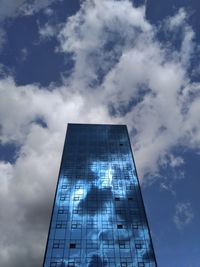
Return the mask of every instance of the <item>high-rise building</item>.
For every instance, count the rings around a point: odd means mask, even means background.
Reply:
[[[125,125],[99,125],[77,124],[69,124],[68,126],[56,191],[53,207],[43,267],[50,267],[147,267],[155,267],[157,266],[144,207],[128,134],[127,129]]]

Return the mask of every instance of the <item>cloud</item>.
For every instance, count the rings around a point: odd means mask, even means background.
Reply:
[[[2,266],[41,266],[42,258],[44,254],[45,243],[53,195],[55,189],[64,138],[67,122],[110,122],[109,116],[107,112],[104,108],[97,105],[90,108],[85,97],[77,93],[73,94],[66,91],[65,87],[50,91],[46,90],[33,85],[17,87],[12,79],[7,79],[0,82],[1,105],[1,138],[3,143],[12,142],[20,143],[21,148],[18,153],[16,162],[13,165],[7,162],[1,162],[0,168],[2,180],[1,192],[0,196],[2,208],[0,214],[2,226],[0,230],[1,231],[0,254],[1,258],[0,262]],[[39,122],[43,119],[43,125]]]
[[[134,132],[134,140],[133,144],[137,165],[142,176],[148,173],[156,172],[161,158],[174,146],[182,143],[187,146],[191,146],[192,141],[196,142],[198,137],[190,133],[192,119],[198,125],[198,119],[193,110],[198,109],[199,97],[192,100],[188,98],[194,86],[199,90],[199,86],[192,83],[187,72],[192,56],[192,52],[195,48],[194,41],[194,33],[187,21],[187,12],[183,9],[179,10],[178,14],[168,19],[169,23],[163,22],[163,30],[170,31],[171,36],[175,35],[178,30],[182,33],[179,37],[180,47],[174,52],[173,37],[171,49],[168,44],[162,43],[157,39],[157,29],[151,25],[145,18],[145,7],[134,8],[130,1],[85,1],[77,14],[69,18],[59,36],[61,51],[73,54],[74,64],[73,73],[68,82],[74,90],[91,94],[110,109],[112,115],[119,118],[130,126],[130,132]],[[199,133],[199,127],[195,132]]]
[[[48,12],[46,13],[50,12],[49,6],[56,0],[43,0],[37,1],[39,0],[33,0],[32,2],[26,1],[24,1],[24,5],[21,6],[21,12],[25,15],[32,15],[36,13],[41,10],[44,10],[45,13]]]
[[[195,46],[194,42],[195,36],[194,32],[191,26],[189,25],[188,20],[189,16],[184,8],[180,8],[178,12],[172,17],[167,18],[165,22],[165,29],[171,31],[169,32],[173,33],[173,37],[177,42],[177,35],[180,41],[181,39],[179,58],[183,66],[184,64],[186,68],[190,66],[190,59],[193,54],[194,54],[195,50]],[[182,38],[179,37],[181,36]]]
[[[26,49],[25,47],[21,49],[21,57],[20,57],[22,61],[26,61],[28,54],[28,52],[27,47]]]
[[[86,213],[91,213],[93,216],[96,212],[97,215],[102,209],[103,211],[104,207],[109,200],[112,200],[113,194],[111,188],[107,187],[109,188],[98,189],[100,188],[94,186],[92,187],[91,188],[89,192],[88,190],[86,197],[79,202],[78,207],[79,208],[83,209],[83,213],[88,214]],[[92,195],[93,197],[95,195],[98,199],[98,205],[93,201],[91,199]]]
[[[115,1],[111,0],[93,1],[87,1],[83,2],[80,10],[63,24],[58,39],[61,45],[56,50],[64,53],[73,55],[74,67],[70,77],[63,77],[63,85],[59,87],[51,85],[47,88],[41,88],[36,85],[17,86],[11,77],[0,79],[0,100],[1,142],[5,144],[14,142],[21,145],[15,163],[1,162],[0,167],[2,177],[2,183],[0,199],[3,207],[0,212],[2,225],[1,229],[0,252],[0,265],[7,267],[14,266],[41,266],[45,244],[52,200],[54,192],[67,122],[108,123],[122,123],[128,125],[140,177],[157,173],[162,165],[162,159],[170,152],[171,158],[166,162],[173,167],[183,163],[180,157],[175,158],[170,149],[179,144],[189,148],[200,148],[200,120],[198,115],[200,111],[200,84],[192,83],[187,72],[192,56],[191,52],[194,48],[194,32],[189,26],[184,16],[180,14],[178,19],[174,19],[172,32],[174,33],[178,26],[182,28],[181,46],[179,50],[175,51],[170,50],[168,44],[162,43],[157,39],[157,29],[146,20],[144,7],[136,8],[128,1]],[[185,225],[189,223],[192,217],[189,203],[182,203],[177,206],[174,220],[181,225]],[[8,9],[6,17],[14,13]],[[19,6],[23,2],[16,2]]]
[[[175,29],[176,31],[177,27],[181,27],[183,23],[186,23],[188,16],[185,9],[184,8],[180,8],[177,13],[173,16],[168,18],[167,21],[167,25],[168,23],[167,27],[169,27],[169,29],[173,30]]]
[[[24,0],[18,0],[14,1],[10,0],[3,0],[1,1],[0,16],[0,25],[1,23],[0,32],[0,48],[1,50],[6,40],[6,35],[3,26],[3,24],[6,18],[15,16],[18,9],[24,2]]]
[[[57,31],[54,27],[47,23],[47,25],[46,23],[43,27],[39,27],[39,33],[42,39],[48,39],[54,37]]]
[[[28,134],[31,128],[36,122],[38,118],[42,118],[46,124],[50,132],[54,132],[63,133],[66,127],[67,122],[74,122],[72,121],[82,122],[86,121],[91,122],[98,122],[103,121],[107,122],[111,121],[109,114],[105,107],[97,103],[89,105],[87,104],[88,97],[80,94],[81,93],[74,93],[68,90],[64,86],[56,89],[49,90],[45,90],[34,85],[21,86],[17,87],[12,79],[8,77],[8,79],[1,80],[0,84],[1,104],[0,110],[1,128],[1,138],[2,142],[14,142],[25,143],[27,134]]]
[[[189,224],[190,224],[194,217],[194,214],[190,203],[178,203],[176,206],[175,214],[173,218],[173,220],[177,228],[181,230]]]
[[[173,168],[179,167],[184,164],[184,159],[182,157],[178,156],[174,156],[173,154],[169,153],[163,158],[161,158],[160,163],[161,166],[165,167],[169,166]]]
[[[0,48],[1,50],[6,41],[6,33],[4,29],[4,23],[6,19],[10,19],[18,16],[31,15],[32,15],[39,11],[48,7],[54,0],[39,0],[41,1],[35,0],[31,1],[21,0],[14,0],[16,1],[10,0],[1,0],[0,17],[0,25],[1,23],[0,32]]]
[[[84,86],[91,87],[97,83],[101,75],[105,78],[105,73],[107,74],[117,62],[120,58],[123,52],[130,44],[138,36],[137,31],[146,31],[151,27],[144,19],[145,12],[143,8],[135,9],[129,1],[118,2],[108,0],[110,1],[86,1],[82,4],[82,8],[76,15],[72,16],[68,19],[68,22],[60,33],[61,51],[68,53],[73,53],[75,62],[75,67],[73,75],[73,82],[77,89],[84,90]]]

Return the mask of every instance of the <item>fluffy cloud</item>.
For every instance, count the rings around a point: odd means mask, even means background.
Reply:
[[[14,0],[16,1],[8,0],[1,0],[1,4],[0,15],[1,20],[4,20],[2,19],[13,17],[17,15],[24,14],[28,15],[28,10],[33,11],[31,12],[36,12],[46,7],[55,0],[39,0],[41,1],[35,0],[31,1],[21,0]]]
[[[192,84],[187,72],[194,49],[194,33],[187,21],[187,13],[182,9],[173,17],[168,18],[163,24],[164,29],[173,37],[178,31],[182,33],[179,37],[180,49],[174,49],[173,40],[171,45],[162,43],[156,39],[157,30],[145,18],[145,7],[134,8],[129,1],[97,1],[85,1],[80,11],[70,18],[59,35],[61,50],[67,53],[72,53],[75,65],[73,73],[68,82],[73,89],[82,92],[89,92],[111,110],[113,115],[129,125],[130,131],[134,133],[133,145],[139,170],[142,175],[149,173],[156,172],[161,159],[166,155],[173,146],[182,143],[189,146],[193,143],[199,144],[198,136],[200,131],[196,114],[194,109],[198,109],[199,97],[195,99],[189,99],[194,86],[199,93],[198,85]],[[191,126],[192,120],[197,127],[196,131],[191,132]]]
[[[43,27],[39,27],[39,33],[41,37],[41,39],[45,39],[54,37],[56,33],[56,29],[52,26],[47,23],[47,25],[46,23]]]
[[[170,50],[169,46],[162,43],[156,37],[157,29],[146,20],[144,7],[134,8],[129,1],[97,0],[83,2],[80,10],[74,16],[70,17],[62,28],[58,37],[60,44],[59,49],[64,53],[73,55],[74,67],[71,76],[63,79],[63,86],[57,88],[52,85],[48,88],[40,88],[36,85],[16,86],[12,78],[6,78],[0,81],[0,104],[1,138],[3,143],[16,143],[21,145],[15,163],[1,162],[0,169],[2,176],[2,184],[0,197],[2,206],[0,213],[2,225],[1,230],[0,253],[0,265],[7,267],[12,266],[40,266],[45,244],[46,232],[59,165],[67,122],[108,123],[127,123],[129,128],[138,168],[141,176],[158,172],[160,165],[164,164],[167,153],[176,145],[180,144],[190,147],[200,147],[200,120],[198,115],[200,111],[200,85],[191,83],[187,71],[194,47],[194,33],[187,23],[187,17],[182,9],[174,18],[168,18],[172,26],[168,30],[174,34],[180,26],[182,33],[180,49],[174,52]],[[171,153],[169,163],[172,167],[183,163],[181,158],[175,158]],[[185,208],[177,209],[177,214],[181,213]],[[20,260],[16,264],[16,258]]]
[[[91,122],[98,122],[103,121],[108,122],[110,117],[106,108],[99,103],[92,103],[88,106],[88,97],[72,91],[66,89],[66,87],[55,88],[50,90],[45,90],[34,85],[22,86],[17,87],[12,79],[8,78],[0,81],[1,108],[0,106],[1,132],[1,138],[2,142],[17,142],[23,144],[26,142],[26,138],[29,133],[31,126],[37,124],[38,120],[42,119],[47,126],[48,131],[61,133],[65,130],[67,122],[74,122],[72,121],[82,122],[86,121]]]
[[[4,44],[6,40],[6,34],[4,30],[3,25],[6,19],[10,19],[21,15],[33,15],[34,13],[39,11],[49,6],[54,0],[39,0],[41,1],[35,0],[31,1],[21,0],[14,0],[16,1],[10,0],[1,0],[0,5],[0,25],[1,23],[0,30],[0,50]]]
[[[44,252],[47,229],[49,221],[50,209],[57,178],[62,149],[67,122],[94,122],[98,123],[102,122],[112,122],[105,108],[98,105],[93,106],[89,106],[86,98],[77,93],[66,92],[66,88],[60,88],[50,91],[32,86],[17,87],[12,79],[7,79],[0,82],[1,115],[2,129],[1,127],[2,142],[6,143],[12,142],[20,144],[21,148],[18,154],[16,162],[12,165],[7,162],[1,162],[0,167],[2,187],[0,197],[2,207],[0,214],[2,226],[0,232],[2,237],[0,244],[1,265],[6,267],[14,265],[17,266],[41,266],[41,262]]]

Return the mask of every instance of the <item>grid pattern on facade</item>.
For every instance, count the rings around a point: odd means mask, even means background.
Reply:
[[[141,195],[137,178],[127,131],[126,126],[120,125],[98,125],[70,124],[68,127],[61,165],[51,222],[47,245],[44,263],[44,267],[80,267],[101,267],[156,267],[155,257],[153,250]]]

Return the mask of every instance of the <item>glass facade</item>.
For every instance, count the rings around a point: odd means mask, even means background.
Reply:
[[[103,125],[69,124],[66,137],[52,214],[43,267],[139,267],[155,267],[157,266],[150,235],[139,185],[126,126],[124,125]]]

